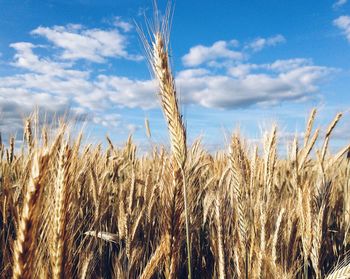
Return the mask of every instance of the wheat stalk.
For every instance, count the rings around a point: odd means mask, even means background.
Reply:
[[[14,242],[13,263],[13,273],[12,278],[16,279],[19,278],[28,278],[32,270],[31,269],[30,263],[32,255],[34,239],[37,227],[36,223],[39,217],[39,209],[40,204],[38,204],[43,185],[42,184],[44,175],[44,171],[48,160],[47,152],[45,150],[40,154],[36,153],[34,156],[30,179],[25,195],[23,203],[23,208],[21,213],[16,235],[17,235],[16,241]]]
[[[316,112],[318,111],[314,107],[310,113],[309,118],[307,124],[307,126],[304,138],[304,147],[306,147],[309,141],[309,140],[311,133],[314,121],[316,116]]]
[[[159,245],[153,254],[147,265],[144,269],[140,277],[140,279],[148,279],[152,277],[155,271],[159,266],[160,263],[162,259],[166,257],[169,252],[169,243],[170,239],[168,234],[166,234],[161,240]]]
[[[350,263],[345,266],[341,267],[339,267],[336,269],[330,274],[325,277],[325,279],[349,279],[350,277]]]
[[[174,178],[176,179],[175,186],[182,185],[183,189],[185,217],[188,266],[188,277],[191,278],[191,249],[190,238],[188,201],[184,170],[187,155],[186,136],[186,131],[179,108],[174,78],[172,74],[169,59],[169,52],[168,48],[169,36],[169,18],[171,7],[172,6],[168,5],[166,16],[161,20],[159,19],[156,4],[155,7],[155,25],[153,29],[153,39],[150,45],[143,34],[140,34],[144,41],[146,50],[153,73],[158,83],[160,97],[164,115],[167,122],[168,130],[169,132],[172,155],[178,167],[174,172],[175,173]]]
[[[61,148],[59,159],[59,163],[55,191],[54,225],[53,246],[52,254],[53,258],[53,278],[56,279],[62,278],[64,274],[64,254],[65,246],[66,224],[67,220],[66,219],[68,207],[69,183],[68,178],[70,149],[67,144]]]

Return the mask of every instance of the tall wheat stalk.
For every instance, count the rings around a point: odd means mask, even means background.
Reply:
[[[62,145],[61,148],[59,159],[58,171],[55,186],[55,199],[53,233],[52,258],[53,256],[53,278],[56,279],[63,278],[64,272],[64,256],[65,244],[66,226],[67,220],[66,220],[68,208],[68,196],[69,186],[68,181],[69,173],[68,175],[69,161],[69,155],[70,151],[68,145]]]
[[[183,189],[183,193],[185,217],[187,252],[188,262],[188,277],[191,278],[191,254],[189,214],[188,203],[187,190],[184,172],[187,154],[186,137],[186,132],[181,113],[180,112],[174,78],[171,69],[169,58],[169,51],[168,47],[169,39],[169,18],[172,6],[168,5],[166,13],[162,20],[160,19],[156,4],[155,2],[155,20],[151,36],[153,36],[151,43],[150,44],[143,34],[140,35],[143,39],[151,68],[155,77],[158,82],[159,90],[159,94],[163,111],[167,124],[170,138],[171,150],[175,162],[174,179],[183,181],[176,181],[176,185],[182,185]]]

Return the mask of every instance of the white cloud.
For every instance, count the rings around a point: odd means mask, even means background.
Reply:
[[[181,99],[186,103],[195,104],[210,108],[232,109],[238,107],[245,107],[255,105],[274,105],[286,101],[300,102],[317,97],[317,93],[321,82],[326,79],[333,70],[331,68],[314,65],[310,59],[296,58],[275,61],[271,63],[256,64],[247,62],[251,56],[248,51],[256,52],[268,47],[273,46],[287,41],[281,34],[267,38],[259,38],[248,44],[243,44],[242,51],[237,51],[240,55],[240,59],[230,53],[229,42],[219,41],[208,48],[201,45],[193,47],[183,58],[184,64],[193,68],[178,72],[176,80],[181,93]],[[202,68],[194,68],[200,64]]]
[[[70,70],[64,69],[73,65],[69,63],[55,62],[47,58],[44,59],[39,57],[33,53],[33,49],[38,48],[38,46],[36,46],[31,43],[23,42],[15,43],[9,45],[15,49],[16,53],[14,57],[13,65],[17,67],[25,69],[37,73],[44,73],[48,75],[62,76],[67,74],[75,76],[85,77],[86,73],[79,71],[74,70]]]
[[[255,52],[259,51],[266,47],[270,46],[274,46],[285,42],[287,40],[281,35],[280,34],[267,38],[257,38],[246,46],[249,48],[253,50]]]
[[[98,90],[107,94],[109,99],[112,103],[121,107],[136,108],[150,109],[151,108],[157,107],[156,96],[157,91],[156,84],[153,80],[136,80],[130,79],[126,77],[112,76],[100,75],[94,83]]]
[[[43,36],[57,47],[63,50],[60,58],[67,60],[72,60],[85,59],[91,61],[100,63],[105,61],[106,58],[115,57],[123,58],[133,60],[140,60],[143,58],[139,55],[132,55],[127,52],[126,47],[128,42],[126,36],[120,33],[118,29],[109,30],[93,29],[86,29],[80,25],[66,25],[68,26],[39,27],[32,31],[31,34]],[[124,29],[129,27],[124,24]],[[123,22],[119,22],[120,25]]]
[[[301,66],[310,65],[312,64],[312,61],[309,59],[299,58],[295,58],[293,59],[281,60],[277,60],[271,64],[269,66],[270,69],[281,72],[284,72],[301,67]]]
[[[85,112],[99,115],[97,119],[102,119],[103,111],[111,109],[121,107],[150,109],[158,106],[155,94],[157,90],[156,83],[151,80],[137,80],[124,77],[109,75],[99,75],[93,78],[89,72],[74,70],[72,64],[57,63],[48,59],[40,58],[33,51],[34,45],[21,43],[14,46],[17,51],[14,65],[29,70],[29,72],[12,76],[0,78],[0,90],[7,92],[6,99],[12,96],[20,103],[31,104],[27,111],[40,104],[50,108],[69,106],[73,109],[77,110],[81,109]],[[329,68],[312,65],[310,60],[300,59],[278,60],[270,64],[241,64],[227,68],[227,74],[216,74],[209,69],[201,68],[186,69],[178,73],[176,78],[182,99],[185,103],[198,104],[203,106],[229,109],[239,106],[273,103],[286,100],[299,100],[317,91],[319,82],[331,72]]]
[[[260,66],[255,64],[239,64],[228,68],[228,74],[234,77],[239,78],[247,76],[252,70],[260,68]]]
[[[230,109],[238,107],[245,107],[253,105],[272,105],[286,101],[304,101],[311,98],[314,98],[320,84],[333,70],[326,67],[303,64],[297,67],[290,67],[287,71],[287,67],[276,68],[277,64],[284,64],[280,61],[276,61],[275,63],[259,65],[253,64],[244,64],[237,66],[235,70],[229,69],[229,72],[234,76],[211,74],[206,74],[185,78],[181,78],[181,72],[177,81],[180,89],[182,100],[187,103],[199,104],[204,107]],[[253,70],[260,70],[260,73],[254,73]],[[278,72],[276,73],[270,72],[269,69]],[[287,64],[291,61],[284,61]]]
[[[336,9],[343,6],[344,5],[349,1],[347,0],[338,0],[333,4],[333,8]]]
[[[91,76],[89,72],[74,70],[68,65],[58,67],[56,63],[45,60],[45,65],[47,69],[58,69],[54,71],[39,71],[42,59],[41,59],[33,53],[31,53],[33,63],[31,67],[24,67],[22,63],[14,63],[15,66],[26,68],[29,72],[6,77],[0,77],[0,89],[9,92],[14,89],[20,89],[24,91],[22,95],[29,98],[26,103],[31,104],[30,96],[34,94],[40,94],[44,93],[59,98],[67,100],[66,104],[72,103],[72,107],[80,107],[91,111],[102,111],[114,106],[134,108],[132,107],[148,108],[155,107],[155,97],[156,87],[154,82],[150,80],[143,81],[130,79],[125,77],[102,75],[95,77]],[[15,56],[17,60],[27,60],[27,53],[22,56],[18,52]],[[49,107],[52,105],[49,99],[42,103]]]
[[[198,45],[191,48],[188,54],[184,55],[182,59],[184,65],[189,66],[196,66],[200,65],[204,63],[219,59],[243,60],[243,53],[239,51],[233,50],[231,49],[237,45],[237,41],[234,40],[229,42],[225,41],[219,41],[215,42],[212,46],[208,46]]]
[[[206,74],[209,74],[210,72],[209,70],[202,68],[199,68],[195,69],[189,69],[183,70],[178,73],[177,78],[183,79],[192,78],[198,76],[202,76]]]
[[[182,61],[185,66],[190,67],[194,67],[205,64],[210,67],[224,67],[230,64],[242,61],[248,58],[248,52],[250,51],[257,52],[267,47],[271,46],[275,46],[279,44],[283,43],[287,40],[281,35],[280,34],[267,38],[258,38],[251,42],[247,44],[240,50],[234,49],[239,47],[239,43],[237,40],[225,41],[216,41],[212,46],[197,45],[191,48],[190,48],[189,52],[182,57]]]
[[[121,115],[117,114],[109,114],[105,115],[97,115],[93,116],[92,121],[96,124],[103,125],[101,126],[108,127],[119,127],[122,118]]]
[[[74,63],[58,62],[46,57],[39,56],[35,52],[39,47],[32,44],[23,42],[10,45],[15,49],[14,61],[10,65],[26,71],[13,75],[0,77],[0,130],[10,133],[21,131],[23,118],[28,115],[37,107],[49,115],[64,115],[68,110],[72,116],[82,116],[96,124],[103,125],[109,123],[110,127],[117,127],[120,120],[115,114],[104,111],[110,109],[116,111],[118,107],[156,107],[155,96],[155,87],[151,81],[136,81],[126,78],[100,75],[96,77],[89,72],[76,69]],[[142,90],[147,91],[146,96],[142,96]]]
[[[276,72],[281,72],[279,73],[285,72],[308,65],[312,65],[312,61],[309,59],[297,58],[293,58],[295,59],[277,60],[270,64],[248,64],[250,63],[239,64],[232,66],[227,66],[227,73],[231,76],[238,78],[245,77],[253,71],[257,71],[258,70],[263,71],[270,70]]]
[[[122,20],[121,17],[118,16],[117,18],[116,16],[113,24],[117,27],[120,28],[125,32],[129,32],[133,29],[133,25],[128,22]]]
[[[344,15],[339,17],[333,21],[333,24],[341,30],[342,30],[348,41],[350,42],[350,16],[344,16]]]
[[[119,107],[148,109],[158,107],[156,82],[152,80],[142,80],[114,75],[98,74],[92,67],[89,71],[81,69],[75,60],[82,59],[99,62],[115,56],[130,58],[126,46],[127,36],[114,30],[86,29],[79,24],[51,28],[39,27],[32,33],[44,36],[53,44],[45,46],[22,42],[11,44],[16,53],[11,65],[21,70],[17,74],[0,77],[0,129],[5,131],[4,127],[20,129],[22,125],[22,118],[28,114],[37,106],[50,114],[62,114],[69,109],[75,115],[83,116],[92,123],[108,127],[117,127],[122,124],[130,131],[135,131],[136,127],[123,122],[122,117],[119,113]],[[288,101],[301,101],[317,96],[319,85],[332,71],[332,69],[315,65],[308,59],[297,58],[286,60],[277,60],[271,63],[260,64],[248,63],[249,56],[242,51],[235,50],[240,44],[236,41],[219,41],[208,47],[199,45],[190,49],[189,53],[183,57],[184,65],[192,66],[177,73],[176,81],[183,104],[193,104],[209,108],[230,109],[247,106],[262,105],[266,106]],[[111,46],[108,38],[122,35],[119,47]],[[61,56],[51,55],[52,45],[63,49]],[[263,47],[277,44],[280,39],[269,39],[262,43]],[[46,55],[39,54],[44,47]]]

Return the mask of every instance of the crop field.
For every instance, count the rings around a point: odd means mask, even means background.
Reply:
[[[317,116],[317,109],[311,110],[302,141],[297,136],[291,143],[285,156],[278,155],[278,127],[274,126],[266,132],[260,144],[249,143],[238,132],[232,133],[227,151],[211,153],[205,150],[199,140],[189,145],[176,89],[174,76],[169,61],[169,43],[168,18],[156,19],[148,36],[140,30],[150,67],[158,84],[159,98],[168,130],[170,148],[156,144],[148,153],[140,155],[131,135],[126,141],[124,147],[118,148],[107,136],[106,143],[97,145],[83,144],[84,130],[77,135],[66,121],[60,121],[57,129],[51,129],[49,124],[41,125],[35,113],[25,120],[23,143],[18,143],[13,136],[6,145],[0,138],[0,276],[4,278],[176,278],[304,278],[350,278],[350,144],[332,153],[328,147],[343,113],[337,114],[324,132],[313,124]],[[151,138],[151,132],[147,124],[147,135]]]

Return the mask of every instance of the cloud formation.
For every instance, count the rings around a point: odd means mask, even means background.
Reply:
[[[348,41],[349,43],[350,41],[350,16],[344,15],[339,17],[333,21],[333,24],[341,30],[342,30],[343,33]]]
[[[243,60],[243,54],[244,53],[231,49],[237,45],[237,41],[233,40],[228,42],[226,41],[218,41],[214,43],[214,44],[210,46],[198,45],[191,48],[190,49],[189,53],[183,56],[182,60],[185,66],[197,66],[202,64],[208,62],[219,59],[224,59]]]
[[[182,57],[182,61],[185,66],[190,67],[194,67],[206,64],[210,66],[218,66],[220,67],[229,61],[241,61],[247,59],[249,56],[250,52],[257,52],[262,50],[267,47],[275,46],[279,44],[283,43],[287,40],[281,35],[279,34],[274,36],[266,38],[259,37],[253,40],[252,42],[245,44],[243,48],[238,49],[240,43],[236,40],[225,41],[221,40],[213,43],[211,46],[197,45],[190,48],[189,52]]]
[[[274,61],[270,63],[257,64],[247,62],[252,54],[246,52],[250,50],[254,53],[268,47],[275,46],[286,41],[281,34],[267,38],[259,38],[244,45],[242,50],[235,52],[240,53],[239,60],[236,55],[230,55],[229,42],[218,41],[210,47],[205,47],[201,45],[193,47],[182,59],[186,66],[193,67],[182,71],[177,74],[177,83],[180,89],[182,100],[186,103],[194,104],[209,108],[230,109],[255,105],[262,105],[266,106],[288,101],[304,101],[316,97],[320,85],[335,69],[314,65],[310,59],[296,58]],[[223,62],[221,57],[225,57]]]
[[[47,56],[37,54],[43,49],[51,51],[50,46],[37,45],[27,42],[14,43],[10,45],[16,52],[10,65],[21,71],[13,75],[0,77],[0,129],[11,133],[21,130],[23,118],[28,115],[36,108],[41,108],[46,115],[63,115],[69,111],[72,117],[82,117],[96,124],[104,125],[108,122],[110,127],[118,127],[121,117],[117,114],[103,111],[109,109],[121,107],[147,107],[154,106],[154,97],[147,103],[147,98],[134,97],[132,89],[127,85],[140,87],[141,93],[143,85],[147,88],[152,82],[134,82],[130,79],[119,77],[110,77],[95,73],[93,66],[88,70],[82,70],[76,63],[76,59],[85,59],[95,62],[101,62],[113,55],[113,50],[101,50],[93,46],[86,46],[81,53],[78,50],[83,38],[76,36],[70,37],[70,45],[65,46],[66,37],[63,36],[64,40],[60,41],[59,36],[51,39],[54,47],[61,46],[66,48],[58,58],[55,52]],[[123,58],[131,58],[126,50],[128,40],[124,39],[121,46],[115,49],[114,55],[117,55],[117,49],[124,50],[118,54],[128,56]],[[81,30],[81,26],[68,26],[61,30]],[[38,34],[44,30],[37,28],[32,33]],[[56,30],[58,33],[59,28],[53,27],[44,31]],[[149,95],[154,96],[154,90],[148,90]],[[105,31],[101,30],[102,34],[108,34]],[[113,39],[108,44],[113,45]],[[113,96],[117,94],[120,98]]]
[[[114,106],[134,108],[133,107],[147,108],[154,107],[154,97],[155,85],[153,81],[149,80],[145,81],[137,80],[133,80],[125,77],[102,75],[93,76],[89,71],[78,70],[73,68],[73,64],[56,62],[47,59],[41,58],[33,52],[34,45],[26,43],[18,43],[12,45],[17,52],[14,58],[13,66],[28,70],[24,73],[6,77],[0,77],[0,89],[5,93],[1,95],[5,99],[10,96],[14,96],[15,102],[27,104],[31,109],[33,106],[41,104],[48,108],[53,108],[58,104],[63,104],[63,106],[74,108],[79,108],[85,111],[96,112],[101,112]]]
[[[345,5],[348,1],[349,0],[338,0],[333,4],[333,8],[336,9],[341,7]]]
[[[115,26],[122,29],[125,32],[129,32],[133,29],[133,25],[128,22],[124,21],[121,17],[117,16],[117,18],[116,16],[113,23],[114,25]]]
[[[3,127],[18,129],[22,127],[22,118],[30,113],[36,107],[41,107],[46,113],[62,115],[69,109],[74,115],[83,117],[95,124],[108,127],[119,127],[123,117],[119,112],[119,108],[129,108],[150,109],[159,107],[156,96],[157,88],[156,83],[150,79],[143,80],[130,77],[99,73],[93,66],[86,70],[79,66],[78,60],[86,60],[97,63],[108,62],[111,57],[137,60],[135,56],[128,53],[128,33],[131,27],[116,17],[117,30],[87,29],[80,25],[45,27],[38,27],[30,34],[44,36],[50,44],[45,46],[27,42],[18,42],[10,45],[16,52],[10,64],[18,70],[16,74],[0,77],[0,129],[7,130]],[[238,107],[267,106],[289,101],[304,101],[317,96],[319,86],[334,69],[315,65],[309,59],[295,58],[284,60],[276,60],[265,64],[250,63],[249,60],[254,53],[267,47],[274,46],[285,41],[284,36],[278,35],[268,38],[255,40],[241,45],[235,40],[214,42],[211,46],[197,45],[191,48],[182,58],[185,67],[176,74],[176,81],[181,100],[185,104],[218,109],[233,109]],[[134,132],[138,127],[131,123],[124,123],[127,129]],[[60,51],[57,57],[56,48]],[[40,51],[45,47],[45,52]]]
[[[286,42],[286,39],[281,35],[279,34],[274,36],[266,38],[257,38],[247,45],[247,48],[249,48],[253,50],[255,52],[261,51],[263,49],[270,46],[275,46],[282,43]]]
[[[266,106],[288,101],[301,101],[316,97],[314,93],[318,92],[319,83],[331,73],[332,69],[325,67],[310,65],[302,60],[298,63],[293,60],[279,60],[269,64],[260,65],[254,64],[241,64],[236,67],[228,69],[229,74],[209,74],[204,72],[201,76],[196,69],[195,74],[191,77],[188,70],[184,79],[181,74],[177,80],[183,102],[198,104],[205,107],[212,108],[230,109],[240,107],[246,107],[254,105],[261,105]]]
[[[62,49],[61,58],[68,60],[74,60],[83,59],[100,63],[104,62],[106,58],[116,57],[134,60],[141,60],[142,56],[129,54],[126,49],[127,45],[127,37],[118,30],[120,29],[102,30],[97,28],[93,29],[87,29],[81,25],[77,24],[73,25],[71,24],[66,26],[43,27],[41,26],[32,31],[31,34],[45,37],[49,41],[56,47]],[[131,27],[129,23],[124,22],[117,18],[114,25],[120,27],[125,32],[130,31]]]

